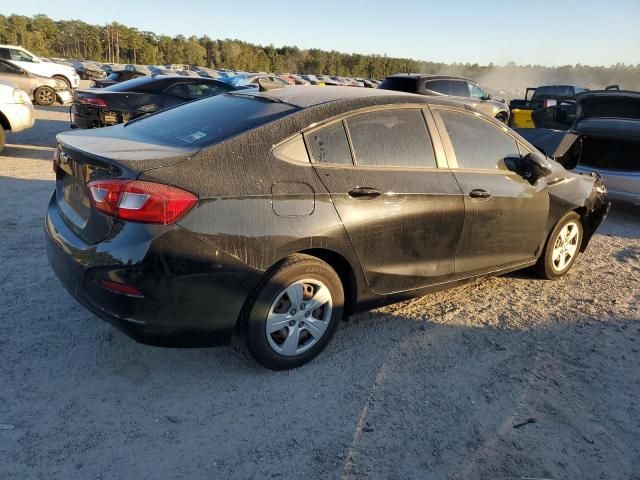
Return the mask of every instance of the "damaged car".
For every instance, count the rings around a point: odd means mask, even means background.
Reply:
[[[41,76],[30,72],[7,60],[0,59],[0,81],[8,82],[28,93],[36,105],[47,106],[53,105],[56,101],[62,104],[67,104],[71,102],[74,95],[63,80]]]
[[[582,93],[576,96],[575,119],[567,131],[543,128],[517,130],[541,150],[553,157],[567,168],[585,172],[595,170],[601,175],[612,199],[624,201],[640,206],[640,160],[637,155],[640,148],[640,92],[610,89]]]
[[[189,77],[160,75],[151,77],[142,77],[101,89],[95,89],[77,90],[72,109],[72,128],[97,128],[125,122],[141,116],[183,103],[227,92],[236,88],[218,80],[199,77]]]
[[[609,204],[604,186],[596,175],[571,173],[501,123],[445,97],[423,96],[385,90],[344,87],[313,89],[302,86],[276,87],[260,82],[260,89],[237,91],[192,102],[107,129],[60,133],[54,159],[56,186],[45,215],[48,260],[62,284],[82,305],[140,342],[157,345],[192,346],[228,344],[235,335],[261,365],[276,370],[296,367],[313,359],[327,346],[342,319],[353,313],[530,266],[544,279],[559,279],[568,273],[608,212]]]

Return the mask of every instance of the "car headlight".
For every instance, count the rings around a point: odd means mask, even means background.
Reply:
[[[31,104],[31,100],[28,94],[24,91],[20,89],[14,89],[13,94],[14,101],[19,104]]]

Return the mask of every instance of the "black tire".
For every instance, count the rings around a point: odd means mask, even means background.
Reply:
[[[0,123],[0,152],[2,151],[5,145],[6,138],[6,134],[4,129],[2,125]]]
[[[580,247],[583,237],[583,228],[580,216],[573,211],[566,214],[559,220],[547,239],[544,249],[535,267],[536,273],[542,278],[551,280],[555,280],[565,275],[572,267],[579,255],[580,251]],[[563,264],[558,262],[557,257],[554,260],[554,248],[561,244],[560,234],[563,230],[569,224],[575,225],[577,232],[577,237],[570,242],[570,247],[575,246],[575,252],[567,261],[567,253],[562,252],[560,256],[564,257]]]
[[[68,86],[66,87],[70,90],[72,89],[70,81],[65,77],[60,75],[54,75],[53,78],[56,79],[63,81]]]
[[[52,88],[47,86],[43,86],[36,89],[33,94],[34,98],[34,102],[38,105],[45,106],[50,106],[54,104],[56,100],[56,96],[55,92]]]
[[[296,254],[286,258],[267,273],[259,286],[246,305],[240,323],[241,335],[248,351],[259,364],[271,370],[283,370],[298,367],[310,361],[324,349],[333,336],[343,315],[344,307],[344,293],[342,284],[336,272],[325,262],[309,255]],[[309,327],[286,326],[267,337],[267,318],[280,305],[285,302],[285,310],[294,309],[284,291],[288,286],[303,280],[310,280],[327,287],[331,295],[331,309],[326,316],[326,328],[319,338],[315,338],[307,330],[306,341],[311,346],[305,347],[304,329]],[[285,355],[276,351],[272,345],[277,345],[275,336],[287,334],[282,341],[282,346],[293,330],[296,332],[296,348],[309,348],[299,354]],[[313,284],[304,283],[304,295],[303,304],[298,306],[297,315],[301,314],[308,295],[313,295]],[[314,312],[305,312],[306,316],[318,314],[316,309]],[[304,318],[301,319],[299,325],[304,325]],[[289,310],[283,315],[290,315]],[[320,311],[328,307],[322,306]]]
[[[495,118],[500,122],[506,124],[508,120],[508,116],[507,113],[503,112],[501,112],[497,114]]]

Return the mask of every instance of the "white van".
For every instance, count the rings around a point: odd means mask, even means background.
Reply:
[[[43,76],[50,77],[62,80],[71,88],[78,88],[80,79],[77,73],[73,67],[61,64],[45,61],[20,46],[0,45],[0,58],[9,60],[26,70],[32,73]]]

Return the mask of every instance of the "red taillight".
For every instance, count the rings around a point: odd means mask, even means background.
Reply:
[[[174,187],[150,182],[117,179],[113,180],[93,181],[88,184],[90,196],[94,207],[102,213],[125,220],[166,225],[174,222],[195,205],[198,199],[194,194]]]
[[[79,100],[81,104],[87,104],[102,107],[106,107],[106,103],[103,99],[99,98],[88,97],[84,98],[80,98]]]
[[[133,297],[143,298],[144,297],[140,290],[133,286],[115,282],[107,280],[100,280],[101,286],[107,290],[117,293]]]

